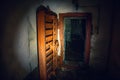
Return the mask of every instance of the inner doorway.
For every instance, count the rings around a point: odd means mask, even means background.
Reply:
[[[64,58],[64,62],[78,62],[76,63],[84,62],[85,45],[86,33],[86,17],[66,17],[68,18],[64,18],[64,47],[65,45],[64,49],[65,51]]]
[[[81,63],[86,64],[90,63],[89,62],[90,50],[90,45],[91,29],[91,14],[89,13],[60,13],[59,16],[60,25],[59,26],[61,33],[61,45],[62,49],[61,52],[61,56],[60,61],[61,59],[61,65],[67,64],[65,63],[71,64],[71,62],[75,62],[75,64]]]

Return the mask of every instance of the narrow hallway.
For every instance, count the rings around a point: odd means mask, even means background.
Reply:
[[[1,41],[0,56],[0,80],[120,80],[120,36],[119,38],[120,30],[120,7],[119,0],[104,0],[11,0],[1,0],[1,7],[0,19],[1,23],[0,34],[0,43]],[[80,64],[79,65],[73,64],[61,64],[66,60],[71,60],[75,61],[80,60],[85,62],[84,66]],[[40,9],[41,14],[37,14]],[[78,27],[78,25],[82,26],[84,27]],[[71,54],[69,57],[69,52]],[[41,6],[45,6],[41,8]],[[85,50],[85,54],[83,54],[84,52]]]

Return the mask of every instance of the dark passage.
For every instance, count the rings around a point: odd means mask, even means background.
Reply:
[[[64,39],[65,45],[65,61],[74,61],[77,62],[75,61],[79,62],[84,60],[84,51],[85,43],[86,29],[85,31],[86,27],[86,20],[82,18],[78,18],[77,17],[73,18],[67,18],[64,20],[65,26],[64,32],[65,40]]]

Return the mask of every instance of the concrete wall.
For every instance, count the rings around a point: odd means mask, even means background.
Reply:
[[[4,70],[2,70],[3,72],[4,78],[12,80],[21,80],[33,70],[38,65],[37,60],[37,51],[36,32],[36,11],[38,7],[38,6],[42,4],[46,6],[48,5],[52,11],[56,12],[57,14],[61,13],[70,12],[88,12],[92,13],[92,22],[94,30],[94,34],[92,35],[91,42],[91,49],[90,62],[90,66],[98,70],[104,70],[106,66],[107,60],[108,51],[110,34],[111,17],[109,16],[113,15],[110,13],[112,12],[110,7],[112,2],[109,1],[109,2],[104,0],[99,2],[96,0],[79,0],[80,8],[76,11],[73,5],[71,0],[43,0],[25,0],[16,1],[12,0],[14,1],[9,1],[7,4],[6,2],[2,3],[1,11],[2,9],[1,15],[2,23],[3,27],[1,31],[3,35],[2,38],[2,57],[2,64]],[[96,29],[96,27],[99,27],[99,34],[97,34],[95,33]]]
[[[91,63],[94,69],[99,70],[97,71],[102,71],[106,70],[108,63],[107,65],[108,61],[108,57],[109,53],[107,52],[109,52],[110,38],[110,33],[112,21],[112,9],[113,11],[112,6],[112,1],[109,1],[109,4],[108,1],[102,0],[99,2],[100,8],[100,10],[99,17],[100,15],[99,20],[99,34],[94,36],[93,37],[93,46],[91,50]]]
[[[2,7],[1,16],[3,24],[2,29],[2,54],[2,69],[3,69],[1,74],[4,75],[1,77],[5,78],[2,80],[23,80],[23,78],[24,78],[38,66],[37,53],[37,49],[36,26],[36,11],[37,7],[34,9],[31,8],[38,3],[39,3],[39,1],[35,1],[31,0],[27,1],[28,0],[24,1],[22,0],[20,1],[8,1],[8,3],[4,2],[2,3]]]
[[[120,8],[119,10],[120,7],[119,2],[116,0],[114,3],[114,5],[113,10],[114,8],[113,17],[113,23],[112,27],[113,25],[111,32],[112,30],[111,36],[112,34],[111,39],[112,37],[111,43],[112,43],[110,47],[110,53],[109,66],[108,65],[109,69],[109,72],[111,76],[117,80],[119,80],[120,78],[119,74],[120,76],[120,34],[119,36],[120,32],[120,20],[119,22],[120,16]]]

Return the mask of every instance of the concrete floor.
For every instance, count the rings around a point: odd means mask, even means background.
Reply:
[[[73,67],[75,68],[68,66],[65,65],[61,68],[56,70],[56,75],[55,76],[51,76],[51,79],[48,80],[115,80],[113,79],[105,73],[94,72],[94,71],[87,66],[84,66],[80,67],[80,65],[78,69],[78,67]],[[39,77],[39,75],[38,68],[37,68],[24,79],[26,80],[40,80]]]

